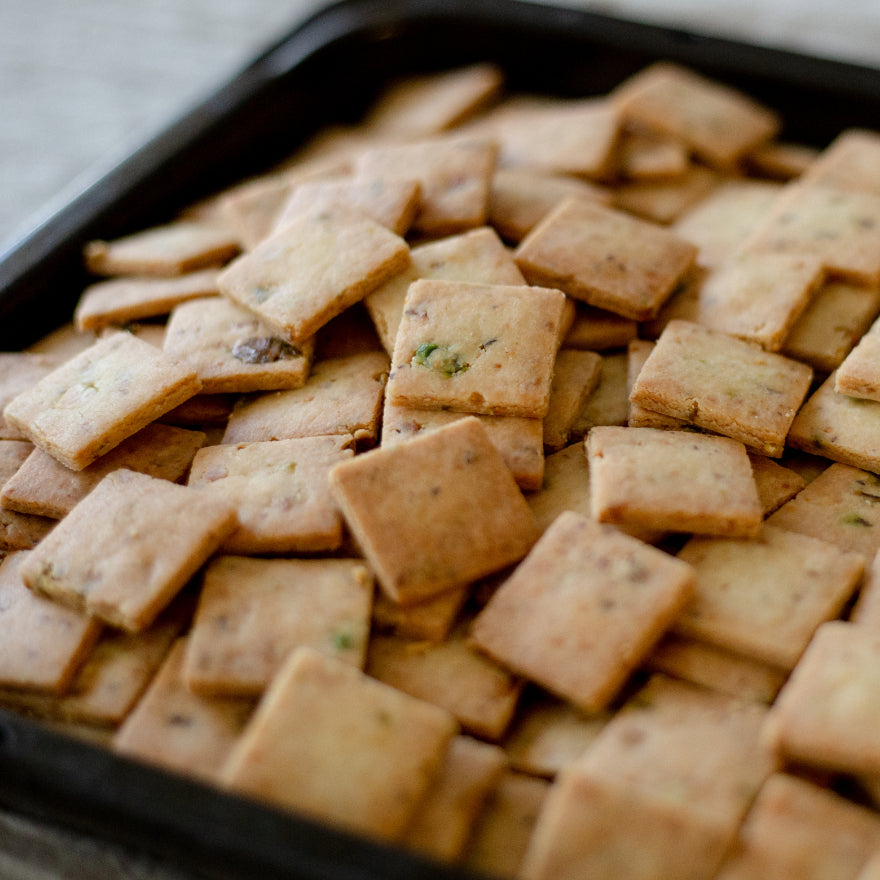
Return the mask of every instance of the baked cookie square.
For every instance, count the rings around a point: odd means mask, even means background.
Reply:
[[[880,338],[880,323],[875,322],[861,338],[854,348],[849,353],[836,371],[834,388],[838,393],[861,399],[880,401]]]
[[[529,554],[476,617],[470,634],[476,646],[515,672],[586,711],[599,711],[607,706],[643,657],[647,655],[690,597],[694,579],[690,566],[615,530],[568,511],[557,518]]]
[[[764,351],[757,345],[690,322],[674,320],[667,325],[641,370],[630,394],[630,401],[649,410],[684,420],[697,426],[741,441],[752,450],[773,457],[781,456],[790,426],[810,387],[813,372],[810,367],[775,353]]]
[[[255,315],[288,342],[296,344],[314,335],[317,330],[409,264],[409,247],[404,240],[372,220],[345,221],[322,215],[307,215],[295,219],[227,266],[217,280],[222,293]]]
[[[540,418],[546,415],[565,301],[561,291],[526,286],[480,285],[471,283],[418,280],[410,286],[396,340],[386,394],[392,404],[425,409],[447,408],[462,412]]]
[[[28,440],[26,434],[8,421],[2,412],[6,405],[24,391],[30,389],[67,359],[64,355],[29,352],[0,352],[0,440]],[[79,349],[76,353],[91,346],[95,341],[93,336],[89,333],[87,345]]]
[[[52,372],[8,403],[4,410],[4,417],[42,449],[72,470],[81,470],[134,434],[197,393],[201,385],[194,371],[126,332],[116,332],[102,339]]]
[[[597,386],[600,378],[602,360],[600,355],[595,352],[572,349],[562,349],[556,356],[548,409],[543,421],[543,436],[545,448],[550,451],[561,450],[568,442],[575,424],[587,399]]]
[[[599,426],[592,429],[586,441],[590,472],[590,494],[592,515],[597,521],[667,531],[751,538],[757,533],[762,520],[762,510],[750,462],[743,444],[728,438],[652,428],[623,428],[612,426]]]
[[[573,298],[637,321],[652,319],[696,260],[697,248],[666,229],[626,213],[577,197],[566,199],[539,223],[519,245],[515,253],[516,262],[530,284],[559,288]]]
[[[330,473],[331,486],[349,527],[375,573],[380,586],[393,600],[405,605],[414,604],[487,575],[521,559],[538,537],[533,516],[507,465],[477,419],[464,419],[389,449],[381,447],[337,465]]]

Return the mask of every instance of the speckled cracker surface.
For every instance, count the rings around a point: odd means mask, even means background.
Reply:
[[[534,519],[509,469],[476,419],[464,419],[391,449],[375,449],[334,467],[330,476],[334,493],[350,528],[387,595],[403,604],[412,604],[482,577],[522,558],[538,536]]]
[[[198,694],[222,696],[260,696],[292,650],[305,644],[361,668],[365,661],[373,583],[369,570],[359,560],[333,559],[269,559],[219,555],[206,568],[198,606],[188,641],[183,673],[188,686]]]
[[[592,429],[587,439],[592,514],[598,521],[669,531],[747,537],[756,535],[762,520],[762,511],[749,459],[742,443],[726,438],[652,428],[621,428],[613,426],[599,426]]]
[[[121,468],[107,475],[53,530],[22,566],[22,577],[33,590],[79,608],[126,630],[139,631],[149,625],[212,553],[235,525],[234,509],[195,490]]]
[[[239,245],[236,237],[222,226],[194,220],[186,220],[146,229],[112,241],[93,241],[85,247],[85,260],[87,268],[94,273],[105,275],[139,274],[161,276],[174,276],[206,267],[220,265],[238,253]]]
[[[103,339],[65,363],[7,404],[3,415],[38,446],[71,469],[80,470],[200,390],[200,382],[193,371],[128,333],[118,332]]]
[[[434,779],[438,778],[446,752],[458,727],[446,711],[411,697],[370,678],[351,665],[304,647],[294,652],[279,673],[223,769],[222,783],[233,790],[369,836],[400,841]]]
[[[475,619],[471,635],[476,645],[519,674],[537,683],[586,711],[599,711],[609,703],[642,657],[649,652],[689,598],[693,585],[691,567],[629,537],[574,513],[562,513]]]
[[[196,453],[206,441],[205,433],[157,423],[152,423],[124,441],[108,453],[80,471],[72,471],[41,450],[35,448],[13,476],[3,484],[1,498],[4,507],[24,513],[61,519],[107,474],[119,468],[125,468],[175,482],[186,473]]]
[[[696,425],[741,441],[754,450],[775,458],[782,454],[787,434],[798,408],[809,390],[812,374],[810,367],[777,354],[764,352],[756,345],[692,323],[675,320],[668,324],[642,369],[630,394],[630,401],[650,410],[692,422]]]
[[[305,385],[295,390],[270,392],[241,399],[231,415],[223,439],[224,443],[254,442],[323,435],[349,435],[363,445],[373,445],[378,438],[385,382],[389,364],[385,352],[367,352],[359,354],[319,361],[315,364]]]
[[[574,298],[640,322],[654,317],[682,277],[694,263],[698,249],[668,230],[622,212],[575,197],[564,200],[538,224],[520,244],[515,254],[517,264],[529,283],[558,288]]]
[[[329,218],[306,216],[294,220],[226,267],[217,280],[221,292],[256,315],[290,342],[297,343],[313,335],[320,327],[409,264],[409,248],[403,239],[371,220],[345,222]]]
[[[27,557],[27,552],[10,553],[0,564],[0,684],[5,687],[34,691],[61,693],[67,688],[76,672],[93,648],[101,632],[102,624],[93,618],[34,594],[22,582],[21,567]]]
[[[228,300],[217,297],[189,302],[174,309],[168,322],[163,345],[166,354],[186,364],[198,374],[204,393],[237,393],[295,388],[304,384],[309,373],[314,351],[314,339],[306,339],[296,345],[289,343],[247,310]]]
[[[336,550],[342,543],[342,518],[329,487],[328,472],[334,465],[352,457],[349,438],[342,436],[319,436],[254,443],[217,445],[205,448],[195,456],[187,484],[210,494],[236,509],[238,527],[222,541],[221,550],[230,553],[254,554],[269,553],[298,553]]]
[[[696,577],[694,595],[675,622],[675,631],[786,669],[793,668],[818,626],[839,614],[858,586],[864,570],[865,560],[861,554],[844,551],[827,541],[765,525],[758,537],[747,540],[692,538],[677,555],[692,566]]]
[[[397,338],[386,393],[391,403],[419,408],[449,408],[461,412],[541,418],[546,414],[565,298],[560,291],[525,286],[489,285],[421,280],[410,285]]]

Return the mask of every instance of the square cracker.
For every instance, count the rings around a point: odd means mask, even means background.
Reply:
[[[768,351],[778,351],[783,345],[794,324],[806,308],[824,279],[824,270],[820,258],[808,255],[746,252],[724,262],[708,275],[700,291],[698,302],[698,323],[755,342]]]
[[[477,415],[494,446],[498,449],[522,490],[532,490],[540,488],[544,471],[543,420],[509,416],[493,416]],[[395,406],[386,400],[383,412],[381,446],[389,447],[470,416],[466,413],[458,413],[447,410],[426,410]]]
[[[741,537],[755,536],[761,524],[762,510],[750,463],[744,445],[728,438],[652,428],[624,428],[613,426],[596,426],[588,434],[587,447],[591,479],[590,492],[592,514],[597,521],[668,531]]]
[[[233,790],[368,836],[400,841],[439,772],[457,726],[452,716],[442,709],[409,696],[367,676],[352,665],[304,646],[293,652],[273,682],[223,769],[220,782]]]
[[[604,310],[581,303],[577,303],[574,319],[563,341],[563,347],[568,348],[601,352],[623,347],[638,336],[638,324],[634,321]]]
[[[195,616],[187,644],[183,672],[188,688],[204,696],[258,696],[263,693],[290,653],[304,644],[361,668],[365,663],[373,583],[372,575],[361,561],[341,559],[265,559],[234,556],[218,556],[207,566]]]
[[[863,192],[848,192],[827,187],[797,182],[786,185],[782,193],[742,247],[747,250],[795,254],[808,254],[821,259],[826,270],[830,276],[868,286],[880,284],[880,195]]]
[[[519,678],[469,644],[464,624],[450,638],[438,643],[419,642],[391,635],[373,635],[370,640],[366,668],[367,674],[417,698],[440,706],[454,715],[464,730],[483,739],[497,741],[505,732],[513,717],[523,684]]]
[[[508,468],[478,421],[469,417],[395,447],[375,449],[336,466],[330,473],[331,485],[349,527],[375,573],[380,586],[393,600],[408,606],[482,577],[521,559],[538,537],[532,514]]]
[[[200,383],[194,371],[126,332],[116,332],[102,339],[52,372],[6,405],[4,416],[39,447],[72,470],[81,470],[159,417],[196,394],[200,389]]]
[[[866,129],[850,128],[841,132],[809,165],[802,177],[805,182],[858,193],[867,192],[880,196],[880,133]]]
[[[698,426],[741,441],[753,450],[772,457],[779,457],[783,451],[787,434],[798,408],[809,390],[812,374],[810,367],[777,354],[764,351],[754,344],[690,322],[674,320],[667,325],[642,369],[630,394],[630,401],[647,409],[688,421]]]
[[[294,345],[282,338],[250,312],[231,301],[218,297],[191,301],[175,308],[168,322],[163,344],[163,351],[196,371],[202,384],[202,393],[238,393],[295,388],[305,383],[309,373],[314,352],[314,340],[310,338]]]
[[[514,252],[517,264],[530,284],[557,287],[574,298],[634,320],[641,321],[653,318],[696,259],[697,248],[668,230],[622,212],[576,197],[564,200],[531,231]]]
[[[182,220],[165,225],[153,227],[110,241],[92,241],[86,245],[84,253],[86,266],[92,272],[102,275],[133,275],[174,276],[211,266],[221,265],[239,252],[237,237],[220,225],[194,220]]]
[[[497,147],[494,141],[457,134],[452,134],[401,144],[369,148],[363,151],[355,162],[355,177],[363,179],[398,180],[417,180],[421,186],[421,200],[412,229],[427,235],[447,235],[484,225],[487,221],[489,192],[497,156]]]
[[[790,447],[856,467],[876,472],[880,471],[880,453],[877,449],[875,439],[880,422],[880,402],[841,394],[836,389],[836,371],[825,380],[800,409],[790,429],[788,443]]]
[[[51,354],[37,353],[29,352],[0,352],[0,440],[27,440],[26,434],[8,421],[2,413],[5,406],[22,392],[32,387],[59,366],[67,357]],[[94,343],[94,338],[89,334],[87,348]]]
[[[689,598],[694,584],[690,566],[628,536],[572,512],[565,512],[551,525],[534,548],[474,620],[471,635],[475,644],[507,667],[588,712],[601,710],[611,701],[642,658],[647,655]]]
[[[723,170],[734,170],[737,163],[744,155],[776,134],[780,127],[780,119],[776,113],[737,90],[671,62],[656,62],[637,73],[616,88],[611,95],[625,120],[681,139],[704,161]]]
[[[880,747],[876,735],[880,711],[880,638],[867,627],[842,621],[830,621],[819,628],[774,704],[763,730],[765,744],[781,759],[805,766],[813,766],[851,774],[877,777],[880,773]]]
[[[204,448],[195,455],[187,484],[210,494],[236,509],[238,527],[222,541],[221,551],[240,554],[297,553],[334,550],[342,546],[342,518],[329,487],[328,473],[335,464],[352,457],[350,437],[329,435],[251,443],[217,445]]]
[[[678,880],[713,877],[731,843],[756,791],[774,767],[759,745],[759,731],[767,709],[759,704],[741,701],[658,675],[637,692],[602,730],[591,747],[563,771],[552,788],[531,839],[522,875],[537,880],[567,876]],[[634,854],[633,830],[639,836]]]
[[[157,674],[138,703],[114,736],[111,747],[121,754],[203,780],[215,782],[234,744],[240,737],[253,711],[253,700],[209,698],[199,696],[188,689],[182,674],[186,643],[185,636],[174,643]]]
[[[558,352],[555,363],[547,414],[543,421],[543,436],[545,448],[552,451],[562,449],[567,443],[586,400],[598,385],[601,372],[602,360],[600,355],[594,352],[574,349],[565,349]]]
[[[11,510],[0,508],[0,553],[16,550],[26,550],[33,549],[49,532],[55,526],[55,520],[37,515],[24,514]]]
[[[597,425],[616,425],[623,426],[627,424],[629,407],[628,396],[628,357],[625,352],[614,351],[603,354],[599,383],[586,401],[572,428],[571,438],[584,438],[591,428]]]
[[[60,694],[66,690],[80,666],[92,650],[102,631],[101,622],[80,612],[60,605],[30,591],[22,581],[21,568],[28,556],[26,551],[10,553],[0,564],[0,683],[3,687]]]
[[[721,179],[717,173],[703,166],[693,164],[680,176],[667,179],[631,181],[619,185],[614,189],[612,203],[615,208],[667,227],[689,210],[711,194]]]
[[[690,426],[686,421],[651,411],[640,405],[630,401],[627,422],[628,427],[655,428],[678,430],[688,430]],[[627,398],[628,398],[641,370],[654,348],[655,343],[649,340],[634,339],[627,345]]]
[[[289,342],[298,343],[310,337],[331,319],[408,265],[410,259],[408,246],[403,239],[371,220],[348,221],[309,215],[295,219],[227,266],[217,279],[221,292],[254,314]]]
[[[525,280],[516,265],[510,252],[503,244],[494,230],[489,227],[479,228],[411,248],[411,265],[376,289],[365,298],[364,303],[389,356],[393,354],[395,340],[402,315],[409,285],[420,278],[492,284],[524,284]]]
[[[880,338],[880,322],[875,321],[844,360],[836,371],[834,388],[838,393],[861,399],[880,401]]]
[[[447,408],[462,412],[541,418],[547,413],[554,362],[561,333],[565,299],[561,291],[518,285],[487,285],[462,282],[419,280],[410,285],[396,341],[386,393],[390,403],[424,409]]]
[[[34,591],[85,610],[115,626],[137,632],[150,625],[235,526],[235,510],[215,498],[167,481],[121,468],[107,475],[51,532],[22,565],[22,578]]]
[[[793,669],[818,626],[839,614],[858,586],[864,571],[865,559],[861,554],[845,551],[826,541],[766,525],[758,537],[747,540],[696,537],[690,540],[677,556],[692,566],[697,580],[693,596],[674,624],[677,632],[785,669]]]
[[[264,393],[243,398],[238,401],[228,422],[222,443],[242,443],[324,435],[351,435],[361,446],[373,445],[378,438],[384,387],[389,364],[385,353],[374,351],[319,361],[315,364],[305,385],[297,389]]]
[[[121,467],[175,482],[186,473],[196,453],[207,440],[204,433],[153,422],[81,471],[72,471],[41,450],[35,448],[15,474],[3,485],[0,499],[4,507],[24,513],[61,519],[100,482],[105,475]]]
[[[811,365],[818,371],[827,373],[837,368],[867,330],[880,311],[880,288],[867,288],[840,281],[827,281],[816,293],[798,320],[791,329],[781,349],[782,353]]]
[[[749,458],[763,512],[765,517],[772,513],[802,490],[806,484],[805,478],[793,469],[783,466],[764,456],[750,453]]]
[[[91,285],[84,290],[76,307],[74,318],[77,328],[82,331],[96,331],[110,325],[119,325],[169,314],[176,305],[192,299],[219,295],[217,284],[218,269],[212,268],[172,278],[158,278],[133,276],[111,279]]]
[[[440,642],[448,636],[470,595],[470,585],[456,589],[449,590],[423,602],[413,605],[403,606],[391,599],[381,590],[375,592],[372,613],[372,626],[376,633],[393,633],[400,636],[434,642]]]

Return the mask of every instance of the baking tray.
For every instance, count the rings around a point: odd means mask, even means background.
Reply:
[[[574,97],[603,93],[656,58],[672,59],[740,88],[783,113],[784,138],[822,147],[846,126],[880,128],[880,70],[575,10],[504,0],[344,0],[304,21],[198,106],[0,253],[0,349],[19,349],[69,319],[87,277],[81,262],[82,245],[93,238],[112,238],[169,218],[181,207],[247,175],[265,170],[326,123],[356,121],[383,85],[396,76],[488,60],[502,65],[510,89]],[[467,876],[381,844],[364,840],[121,757],[0,711],[0,804],[13,811],[147,852],[199,876],[229,880],[292,878],[363,880]]]

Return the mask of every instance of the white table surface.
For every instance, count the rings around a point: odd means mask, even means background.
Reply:
[[[321,0],[0,0],[0,241],[10,242],[78,186],[77,180],[107,168],[226,79],[275,36],[323,4]],[[880,67],[880,1],[850,0],[834,3],[817,0],[606,0],[600,3],[559,0],[566,5],[581,7]],[[81,880],[180,880],[181,875],[140,856],[0,813],[0,876],[5,880],[53,880],[65,876]]]

